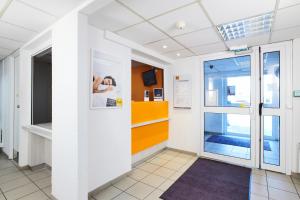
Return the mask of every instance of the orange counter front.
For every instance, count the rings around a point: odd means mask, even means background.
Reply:
[[[151,101],[147,102],[132,102],[132,154],[135,154],[153,146],[159,144],[168,139],[168,102],[166,101],[158,102]]]

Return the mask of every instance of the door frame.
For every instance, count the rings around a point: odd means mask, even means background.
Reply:
[[[292,113],[292,67],[291,63],[292,57],[292,42],[280,42],[282,43],[277,43],[265,45],[260,46],[260,57],[261,85],[261,89],[260,102],[263,102],[263,86],[263,54],[269,52],[273,52],[280,51],[280,109],[264,108],[262,110],[262,114],[260,119],[261,123],[260,124],[261,140],[260,147],[261,151],[259,152],[261,157],[260,166],[263,169],[279,172],[291,175],[291,163],[292,145],[286,145],[288,144],[292,144]],[[278,166],[264,163],[263,158],[263,116],[280,116],[280,165]]]
[[[200,81],[201,79],[200,90],[201,98],[200,103],[201,107],[200,111],[201,115],[200,132],[201,141],[199,154],[201,157],[218,160],[228,163],[254,168],[262,168],[287,174],[291,174],[292,149],[292,145],[284,145],[287,144],[292,144],[292,68],[292,42],[290,41],[277,43],[252,47],[252,51],[253,52],[241,55],[236,55],[231,52],[224,52],[207,55],[200,57]],[[285,70],[284,77],[281,76],[281,81],[284,81],[284,85],[280,85],[282,93],[281,96],[284,95],[284,103],[283,108],[284,116],[282,120],[283,126],[282,124],[281,136],[283,139],[284,144],[283,145],[284,151],[281,156],[281,163],[285,163],[280,167],[270,167],[263,165],[262,154],[263,152],[261,139],[263,132],[261,132],[262,125],[261,124],[261,119],[259,113],[259,104],[261,101],[261,94],[260,90],[263,85],[260,81],[261,62],[263,59],[260,53],[260,49],[269,49],[273,51],[280,49],[284,54],[284,58],[282,58],[282,53],[280,53],[281,61],[281,66],[284,66]],[[245,56],[250,54],[251,58],[251,83],[254,87],[251,88],[251,105],[248,112],[242,110],[243,108],[206,107],[204,105],[204,94],[205,90],[204,85],[204,72],[203,67],[205,61],[242,56]],[[245,114],[249,113],[251,120],[251,140],[255,142],[251,142],[251,155],[249,160],[209,153],[204,151],[204,112],[215,112],[236,113],[237,110],[240,114]]]
[[[256,127],[256,115],[259,113],[255,105],[257,101],[256,96],[256,87],[251,87],[250,98],[250,107],[245,108],[237,107],[205,107],[204,103],[205,99],[204,92],[205,92],[204,79],[204,72],[203,67],[205,61],[222,59],[238,57],[243,56],[250,56],[251,62],[251,66],[250,85],[256,85],[256,80],[257,74],[260,70],[257,70],[257,55],[259,55],[259,47],[253,47],[252,50],[254,51],[244,54],[240,55],[236,55],[232,52],[224,52],[212,54],[201,57],[200,61],[201,63],[200,77],[201,81],[201,88],[200,93],[202,97],[200,101],[201,107],[201,121],[200,130],[201,134],[200,155],[202,157],[216,160],[220,160],[227,163],[239,165],[247,167],[259,167],[255,165],[257,163],[255,155],[259,138],[258,137]],[[250,160],[222,155],[210,153],[204,151],[204,116],[205,112],[220,113],[245,114],[250,116],[250,123],[251,141],[257,141],[255,142],[251,142]]]

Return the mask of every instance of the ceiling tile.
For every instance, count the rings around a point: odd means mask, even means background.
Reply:
[[[235,40],[231,40],[226,42],[226,45],[229,47],[237,46],[246,45],[249,47],[266,44],[269,42],[270,33],[266,33],[268,34],[263,34],[250,37],[243,38]]]
[[[210,44],[206,45],[203,45],[191,48],[191,49],[195,54],[200,55],[204,54],[213,53],[221,52],[227,50],[227,49],[223,42],[219,42],[219,43]]]
[[[24,27],[30,30],[41,31],[45,28],[52,24],[56,19],[56,18],[41,11],[25,5],[25,4],[15,1],[13,1],[8,8],[4,14],[1,19],[4,21],[23,27]]]
[[[90,16],[89,17],[89,23],[101,29],[106,30],[115,31],[138,23],[143,21],[143,19],[136,15],[120,4],[114,1],[103,8],[94,13]]]
[[[0,36],[16,40],[21,42],[25,42],[33,38],[36,33],[36,32],[31,31],[21,28],[17,26],[12,25],[8,23],[4,22],[0,20]]]
[[[291,28],[287,29],[284,29],[276,31],[273,32],[272,35],[271,41],[273,42],[277,42],[284,41],[297,38],[300,38],[300,26]]]
[[[14,50],[19,48],[23,43],[12,40],[5,38],[4,38],[0,36],[0,47],[5,47],[3,48]]]
[[[258,15],[272,11],[274,11],[276,0],[221,0],[201,0],[202,4],[209,14],[209,15],[215,24],[218,25],[224,23],[246,18]]]
[[[189,51],[185,49],[181,49],[183,50],[174,51],[163,54],[164,55],[172,59],[178,59],[187,57],[194,56],[194,54]]]
[[[3,56],[4,57],[8,55],[12,52],[14,51],[4,48],[0,47],[0,57]]]
[[[186,47],[190,47],[199,46],[204,44],[208,44],[212,43],[221,42],[221,40],[213,29],[214,28],[210,28],[206,29],[202,29],[204,30],[194,32],[179,36],[174,37],[174,39],[175,39],[180,42],[180,43]]]
[[[281,0],[279,6],[279,8],[282,8],[292,6],[298,4],[300,4],[300,0]]]
[[[160,53],[164,53],[172,51],[180,50],[184,48],[184,47],[178,44],[178,43],[171,39],[164,39],[166,40],[161,40],[153,43],[147,44],[144,46],[151,49],[155,51]],[[167,48],[163,48],[164,45]]]
[[[140,44],[144,44],[160,40],[167,38],[167,36],[158,30],[148,23],[146,22],[139,24],[123,30],[118,32],[119,35],[124,37],[128,39],[136,42]]]
[[[161,29],[163,30],[167,33],[172,36],[178,35],[186,33],[205,28],[211,27],[211,24],[205,15],[198,3],[196,3],[180,9],[166,14],[153,19],[151,22]],[[182,20],[186,22],[186,28],[183,30],[179,30],[176,26],[176,22]]]
[[[136,12],[140,15],[147,19],[177,8],[186,5],[190,3],[195,2],[195,0],[118,0]]]
[[[300,5],[298,5],[296,6],[290,7],[278,10],[277,13],[274,25],[274,30],[282,29],[291,27],[298,26],[300,25],[299,12],[300,14]]]
[[[69,11],[78,6],[86,0],[18,0],[20,1],[31,6],[39,9],[58,17],[60,17],[67,13]]]

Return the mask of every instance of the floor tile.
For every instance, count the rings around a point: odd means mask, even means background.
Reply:
[[[131,187],[127,190],[126,191],[126,192],[135,197],[139,199],[143,199],[147,196],[153,191],[156,189],[143,183],[140,182],[136,184]]]
[[[42,171],[28,175],[29,178],[33,181],[35,181],[46,178],[50,176],[51,176],[51,172],[50,175],[48,170],[42,170]]]
[[[269,198],[275,200],[299,200],[299,198],[297,194],[292,193],[280,190],[273,188],[269,188]]]
[[[265,170],[257,169],[253,168],[255,169],[252,169],[252,174],[254,174],[262,176],[266,176],[266,174]]]
[[[150,174],[150,175],[141,180],[141,182],[142,182],[156,188],[160,186],[166,179],[160,176],[152,174]]]
[[[147,200],[162,200],[159,198],[163,193],[163,191],[162,191],[158,189],[155,190],[149,195],[144,199]]]
[[[168,169],[164,167],[161,167],[154,172],[153,173],[153,174],[161,176],[167,178],[169,177],[176,172],[176,171],[169,169]]]
[[[252,174],[251,177],[251,181],[255,183],[257,183],[263,185],[267,185],[267,180],[266,176],[261,176],[256,174]]]
[[[92,196],[96,199],[99,200],[109,200],[117,196],[122,193],[122,191],[118,189],[113,186],[111,186],[107,188]]]
[[[13,166],[11,167],[10,167],[3,169],[0,170],[0,179],[1,177],[1,176],[16,172],[19,170],[14,166]]]
[[[140,166],[138,168],[151,173],[158,169],[160,166],[158,165],[153,164],[149,163],[145,163]]]
[[[166,150],[162,152],[166,155],[172,156],[176,156],[180,154],[179,152],[172,150]]]
[[[170,161],[164,165],[164,167],[170,169],[175,170],[179,170],[182,166],[183,168],[183,164],[182,163],[178,163],[173,161]]]
[[[157,157],[163,159],[168,160],[172,160],[175,156],[164,154],[160,155]]]
[[[149,161],[149,162],[153,164],[161,166],[167,163],[168,161],[164,159],[158,158],[154,158]]]
[[[36,181],[35,182],[35,183],[38,187],[42,189],[47,187],[50,186],[51,186],[51,176],[49,177],[45,177],[47,178],[40,179]]]
[[[267,186],[255,183],[252,183],[251,186],[251,194],[255,194],[261,196],[268,197],[268,190]]]
[[[129,177],[133,178],[134,179],[139,181],[140,180],[144,178],[148,175],[150,174],[150,173],[140,169],[135,169],[130,173]]]
[[[6,200],[4,196],[2,196],[4,195],[0,193],[0,200]]]
[[[28,184],[17,188],[13,190],[9,191],[3,194],[6,196],[7,200],[13,200],[18,199],[25,196],[30,194],[39,190],[35,185],[31,183],[32,184]]]
[[[250,200],[268,200],[268,198],[266,197],[260,196],[255,194],[251,194],[250,196]]]
[[[8,160],[0,160],[0,169],[3,169],[14,166],[14,164]]]
[[[29,183],[31,183],[31,182],[28,178],[24,176],[25,177],[22,177],[9,181],[6,182],[1,184],[0,187],[3,192],[6,192],[13,189],[18,188],[18,187],[23,186]]]
[[[122,179],[114,184],[114,186],[121,190],[123,190],[123,191],[127,189],[136,183],[137,181],[129,177],[126,177]]]
[[[124,192],[122,193],[113,199],[114,200],[138,200],[138,199]]]
[[[175,157],[176,158],[172,159],[173,162],[182,163],[180,164],[185,164],[191,159],[179,157]]]
[[[18,172],[11,173],[6,175],[1,176],[0,179],[0,184],[6,183],[7,182],[21,177],[25,177],[24,174],[18,171]]]
[[[39,191],[38,191],[36,192],[35,192],[31,194],[21,198],[18,200],[49,200],[49,199],[43,192]]]
[[[175,181],[182,176],[183,172],[176,172],[170,176],[169,179]]]
[[[296,189],[294,185],[294,184],[284,181],[282,181],[274,179],[268,179],[268,186],[274,188],[290,192],[295,193],[297,193]]]
[[[287,182],[292,183],[290,176],[289,176],[282,174],[274,172],[269,171],[265,172],[267,173],[267,177],[273,179],[281,181],[283,181]]]
[[[165,182],[161,184],[158,188],[163,191],[165,191],[176,181],[170,180],[166,180]]]
[[[45,188],[44,188],[41,190],[45,193],[46,193],[47,196],[51,197],[51,199],[55,199],[52,194],[52,187],[50,186]]]

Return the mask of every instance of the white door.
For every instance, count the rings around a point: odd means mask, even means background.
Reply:
[[[20,122],[19,117],[20,119],[19,111],[20,113],[19,95],[19,91],[20,67],[20,57],[18,56],[14,58],[14,99],[14,122],[13,141],[13,151],[14,153],[13,158],[17,160],[18,156],[19,148],[19,138],[20,126]]]
[[[287,131],[286,120],[287,111],[289,108],[289,103],[291,106],[291,90],[289,82],[291,79],[290,66],[288,56],[289,43],[280,43],[278,44],[274,44],[262,46],[260,54],[261,60],[260,68],[261,84],[260,114],[261,116],[260,120],[261,128],[261,168],[279,172],[286,173],[286,161],[288,150],[287,142],[290,137],[291,131]]]
[[[202,118],[201,135],[202,139],[200,155],[205,157],[239,165],[265,169],[285,173],[290,173],[289,158],[290,150],[287,144],[290,139],[291,132],[286,125],[286,116],[291,105],[292,94],[291,79],[290,50],[291,45],[288,41],[284,43],[272,44],[254,48],[252,53],[238,56],[231,53],[225,53],[212,55],[204,58],[201,72],[202,88],[202,95],[201,110]]]
[[[255,113],[257,101],[255,93],[256,91],[256,75],[258,71],[256,67],[258,48],[256,48],[254,52],[249,54],[237,56],[231,52],[209,56],[204,58],[203,63],[203,69],[201,70],[202,90],[202,107],[201,111],[202,117],[202,124],[201,129],[203,142],[201,148],[201,156],[249,167],[254,167],[256,163],[255,153],[257,144]]]

